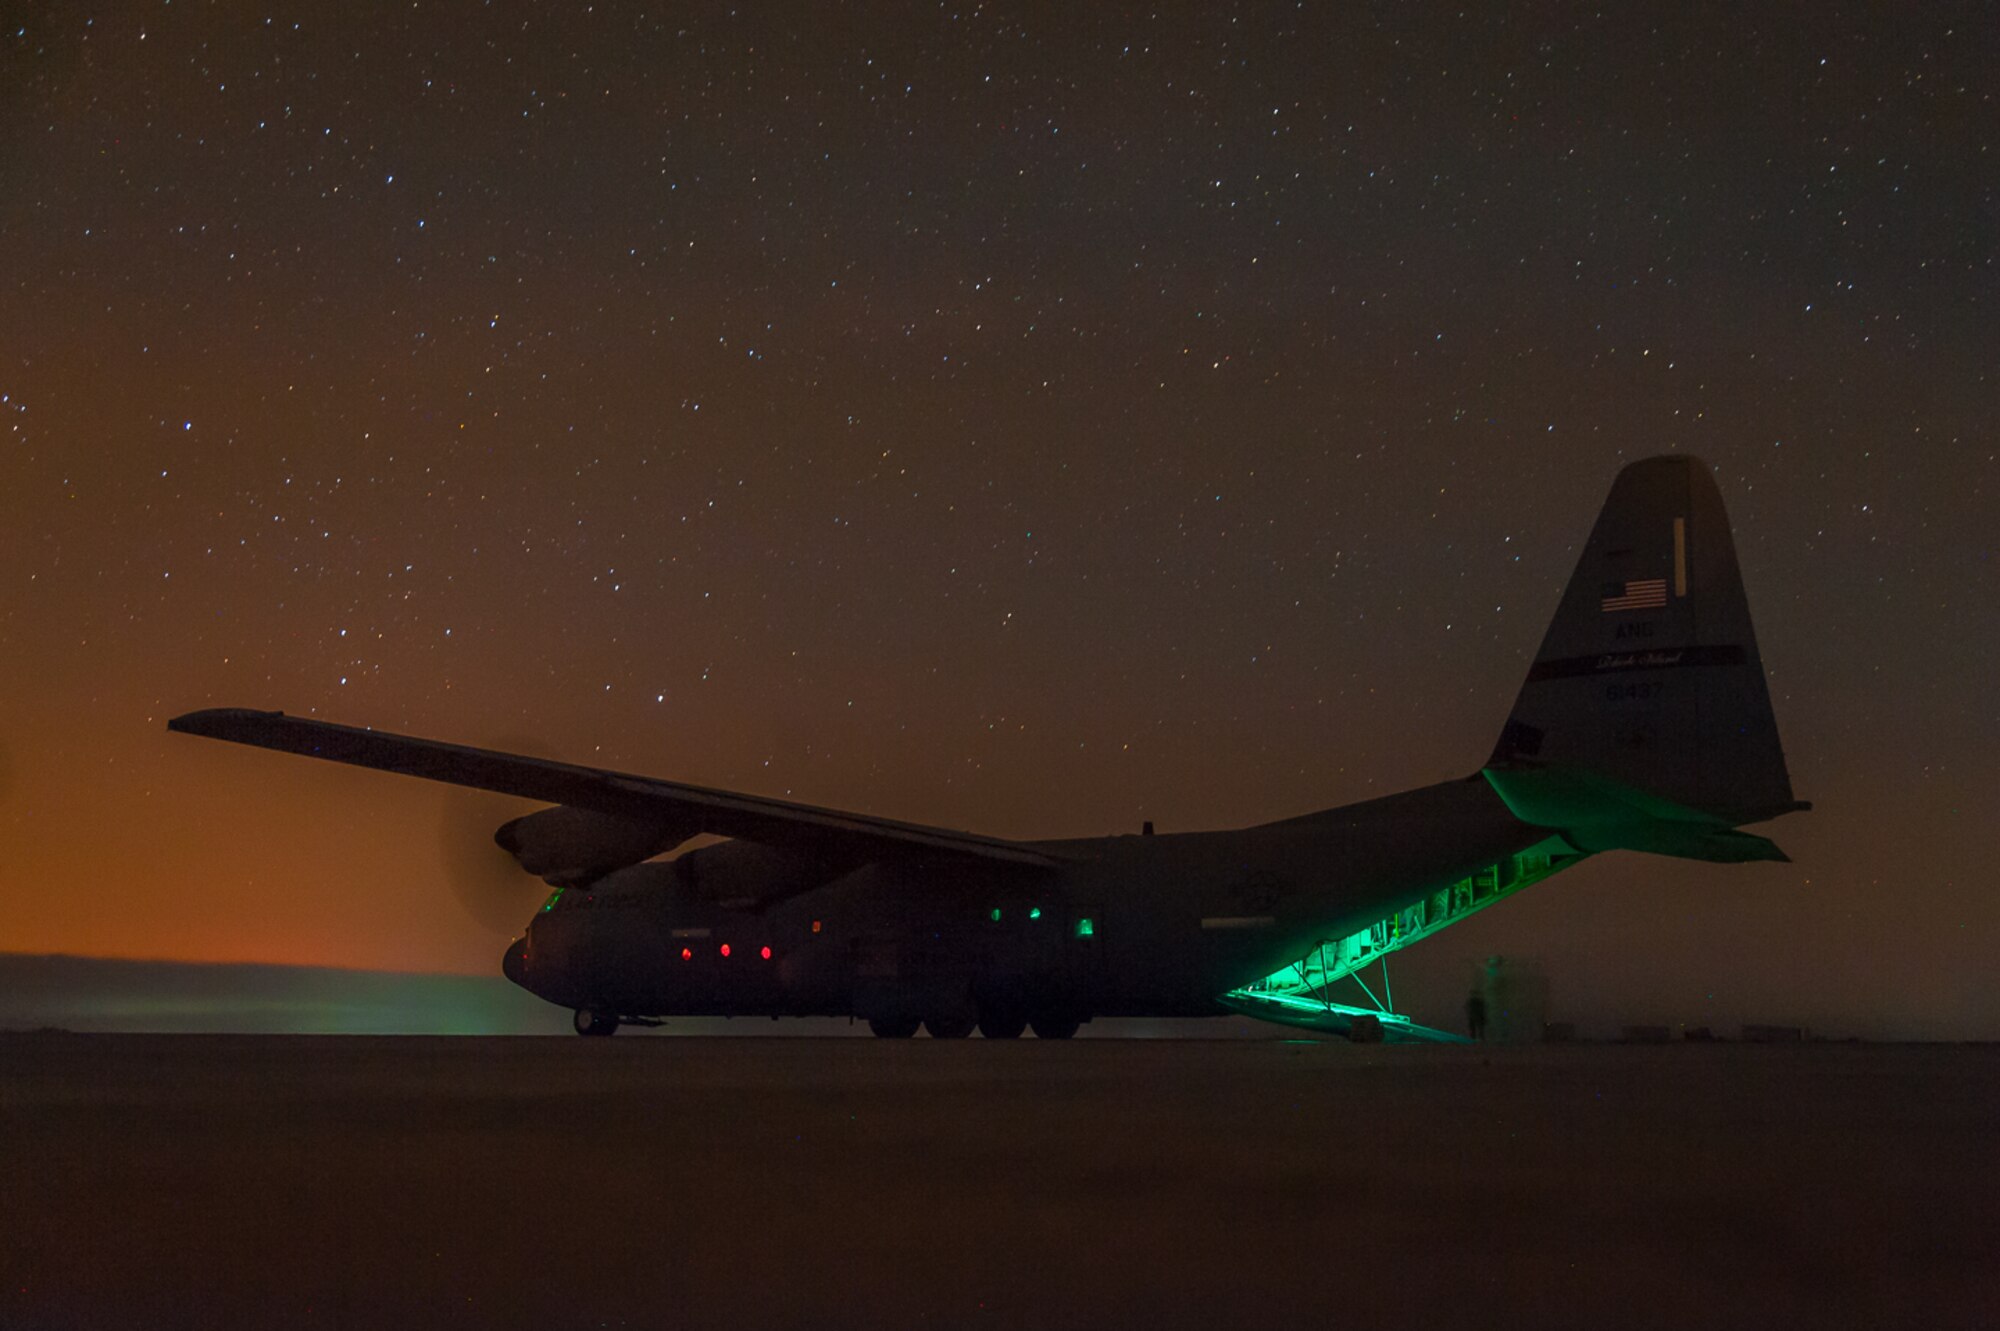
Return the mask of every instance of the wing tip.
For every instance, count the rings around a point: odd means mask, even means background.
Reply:
[[[166,723],[169,730],[173,732],[215,737],[235,724],[248,721],[268,721],[282,719],[286,716],[282,711],[271,711],[247,708],[210,708],[191,711],[172,718]]]

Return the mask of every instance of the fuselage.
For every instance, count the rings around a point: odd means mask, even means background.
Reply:
[[[947,859],[877,862],[761,909],[731,908],[693,892],[672,864],[640,864],[554,896],[506,959],[509,977],[555,1004],[636,1016],[835,1016],[923,1018],[1059,1011],[1078,1016],[1193,1016],[1219,1013],[1218,995],[1285,966],[1328,936],[1364,925],[1547,835],[1515,819],[1485,781],[1474,777],[1271,824],[1231,831],[1042,842],[1063,867],[1035,873]]]
[[[522,870],[565,884],[504,956],[505,974],[547,1000],[573,1008],[580,1033],[605,1036],[626,1020],[684,1015],[855,1015],[886,1036],[931,1035],[1064,1038],[1093,1015],[1185,1015],[1334,1005],[1330,986],[1384,955],[1591,854],[1618,848],[1726,864],[1785,859],[1774,842],[1739,829],[1807,806],[1794,800],[1720,490],[1700,459],[1668,454],[1625,465],[1598,516],[1485,767],[1472,777],[1261,826],[1212,833],[1025,842],[254,709],[208,707],[168,722],[177,731],[529,798],[549,806],[507,821],[494,836]]]

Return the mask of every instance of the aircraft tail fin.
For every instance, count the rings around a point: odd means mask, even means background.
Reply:
[[[1706,466],[1694,457],[1670,454],[1629,464],[1616,478],[1488,765],[1492,771],[1570,770],[1597,777],[1589,803],[1651,799],[1662,806],[1644,821],[1682,824],[1682,833],[1651,849],[1698,858],[1772,858],[1728,836],[1688,839],[1699,824],[1722,830],[1804,807],[1793,796],[1722,497]]]

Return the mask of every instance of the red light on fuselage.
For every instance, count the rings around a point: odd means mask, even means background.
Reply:
[[[761,955],[762,959],[769,960],[772,956],[772,949],[768,945],[761,948]]]
[[[720,955],[725,958],[731,956],[731,948],[729,944],[725,943],[720,946]]]
[[[683,947],[681,954],[683,961],[691,960],[692,956],[691,948]]]

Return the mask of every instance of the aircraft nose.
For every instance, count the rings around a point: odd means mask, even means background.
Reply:
[[[520,986],[526,988],[527,939],[525,935],[515,939],[505,951],[502,961],[502,972],[507,979]]]

